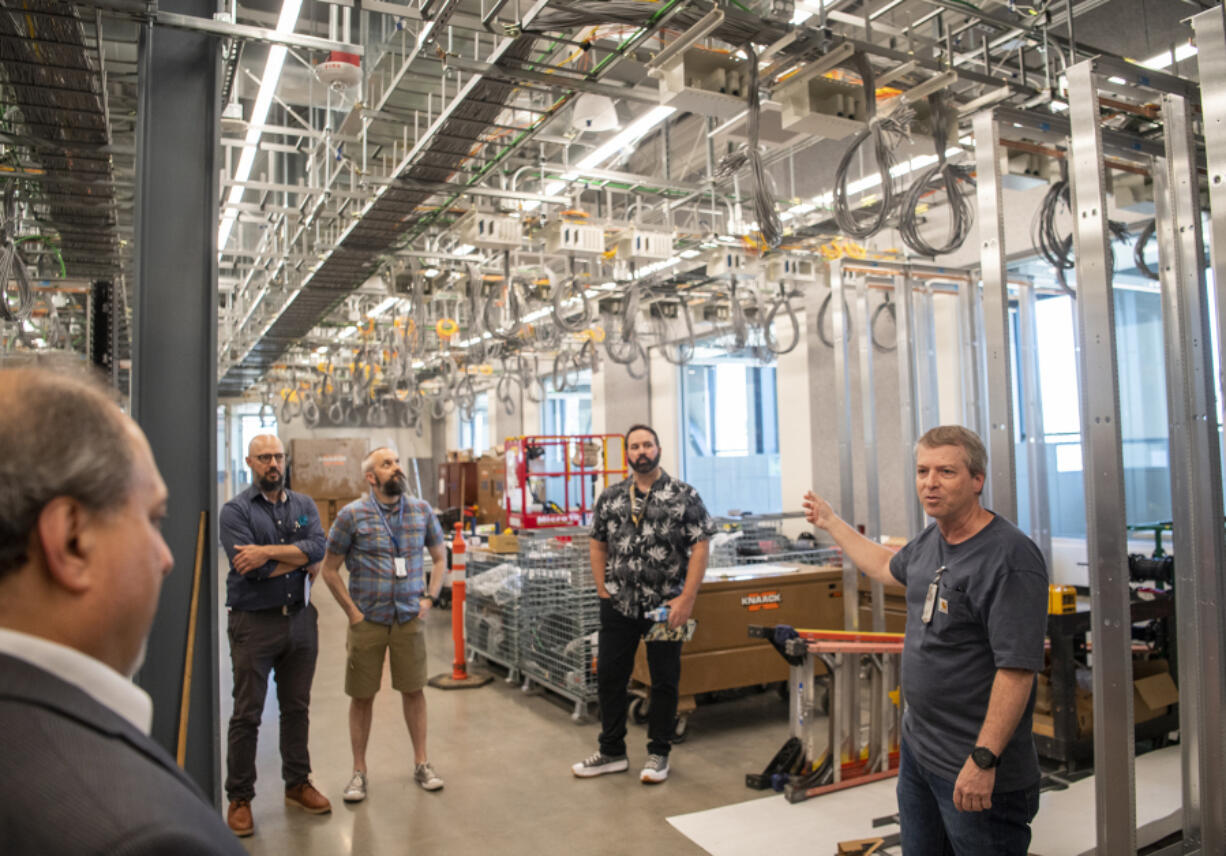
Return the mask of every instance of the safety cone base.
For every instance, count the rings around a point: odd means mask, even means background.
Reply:
[[[432,687],[443,689],[461,689],[481,687],[493,681],[493,676],[488,674],[477,674],[469,672],[462,677],[458,677],[452,672],[437,675],[428,679],[428,684]]]

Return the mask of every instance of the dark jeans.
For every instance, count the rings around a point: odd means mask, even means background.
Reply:
[[[897,788],[903,856],[1026,856],[1031,838],[1030,823],[1037,813],[1039,801],[1039,784],[1017,791],[992,794],[990,809],[978,812],[960,812],[954,807],[953,796],[955,782],[936,776],[919,764],[904,742],[902,746]]]
[[[647,619],[630,619],[617,612],[609,599],[601,599],[601,626],[598,639],[597,682],[602,725],[599,741],[600,751],[606,755],[619,756],[626,754],[628,687],[639,642],[643,634],[655,623]],[[646,646],[651,685],[648,715],[648,753],[667,757],[670,751],[678,698],[678,688],[681,670],[681,642],[649,642]]]
[[[280,746],[283,778],[287,789],[306,781],[311,771],[308,742],[310,694],[318,652],[317,613],[314,605],[308,605],[289,617],[277,611],[234,611],[229,612],[228,631],[234,677],[234,709],[229,723],[226,792],[229,800],[252,799],[255,793],[257,742],[270,671],[275,671],[277,697],[280,711]]]

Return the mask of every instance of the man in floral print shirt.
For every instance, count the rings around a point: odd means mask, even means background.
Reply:
[[[598,753],[572,766],[573,774],[581,779],[629,769],[625,743],[628,700],[627,688],[640,638],[657,622],[646,615],[660,606],[668,607],[668,627],[680,628],[689,620],[707,564],[714,524],[694,487],[669,477],[659,466],[660,450],[656,431],[645,425],[633,425],[626,434],[626,457],[634,476],[605,490],[596,502],[590,541],[591,566],[601,605],[601,626],[598,639],[597,680],[602,723]],[[678,698],[682,641],[649,641],[646,646],[651,682],[648,722],[648,757],[640,778],[645,783],[662,783],[669,774],[669,754]]]

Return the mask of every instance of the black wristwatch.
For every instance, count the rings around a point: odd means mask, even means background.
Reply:
[[[979,768],[986,770],[992,769],[1000,765],[1000,757],[984,746],[978,746],[973,749],[970,757]]]
[[[428,598],[432,604],[436,601],[435,600],[434,596],[428,593],[425,593],[419,597],[419,600]]]

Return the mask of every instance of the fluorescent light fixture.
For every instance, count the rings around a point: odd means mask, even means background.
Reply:
[[[327,354],[329,350],[327,346],[321,346],[316,349],[315,353],[322,356]]]
[[[1174,62],[1180,62],[1197,54],[1196,45],[1186,42],[1175,47],[1173,62],[1171,50],[1165,51],[1149,59],[1140,62],[1139,65],[1156,70],[1168,69]]]
[[[349,326],[340,332],[337,337],[339,339],[346,339],[351,337],[358,332],[358,328],[355,326]]]
[[[578,179],[584,170],[598,167],[622,150],[636,143],[660,123],[676,112],[676,108],[659,104],[649,110],[611,138],[577,162],[573,169],[564,174],[561,180],[550,181],[545,184],[544,194],[550,196],[555,195],[563,189],[568,182]],[[541,203],[537,201],[529,201],[522,204],[522,209],[527,211],[539,209]]]
[[[385,299],[375,306],[367,315],[368,318],[374,318],[382,316],[385,312],[398,302],[398,297],[393,296]]]
[[[227,211],[220,223],[218,237],[218,252],[225,249],[238,215],[235,207],[240,202],[245,191],[244,185],[250,177],[262,132],[261,128],[265,124],[287,54],[287,46],[271,44],[256,100],[253,107],[244,145],[234,177],[235,184],[231,187],[227,200]],[[284,0],[276,27],[277,34],[288,34],[294,30],[303,0]]]
[[[452,251],[454,255],[461,256],[469,255],[475,251],[475,246],[468,244],[462,244],[455,247]]]
[[[428,267],[422,271],[423,276],[431,279],[437,277],[441,272],[439,268],[435,267]]]
[[[700,251],[693,249],[688,249],[683,251],[679,254],[681,258],[687,260],[695,258],[701,255]]]

